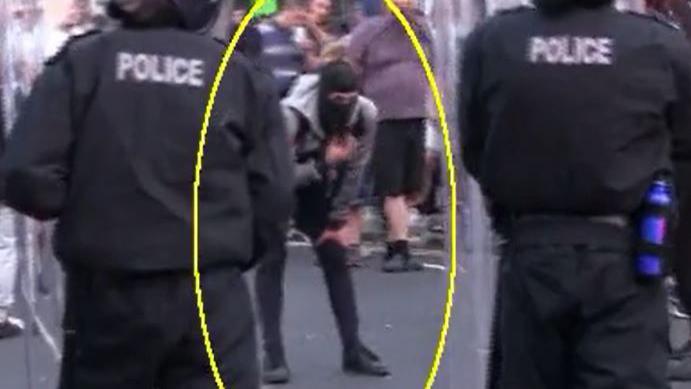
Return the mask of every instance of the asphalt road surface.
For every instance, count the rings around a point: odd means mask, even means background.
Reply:
[[[354,272],[360,308],[363,339],[382,356],[392,369],[393,375],[387,379],[353,377],[345,376],[340,369],[340,345],[328,303],[321,273],[307,248],[293,248],[289,259],[286,288],[285,333],[289,363],[293,373],[293,382],[284,389],[361,389],[414,389],[423,388],[428,375],[437,342],[443,314],[443,297],[446,292],[447,274],[444,270],[446,259],[442,256],[427,255],[424,260],[433,266],[424,273],[412,274],[386,275],[379,272],[377,260],[370,261],[370,268],[359,269]],[[46,344],[39,335],[0,341],[0,389],[52,389],[56,388],[57,365]],[[441,364],[434,388],[452,389],[481,389],[465,374],[473,362],[467,358],[468,353],[458,352],[465,347],[474,347],[468,331],[464,331],[474,319],[461,303],[454,315],[454,326],[449,338],[447,352]],[[58,326],[57,314],[51,311],[50,300],[45,299],[38,304],[48,326]],[[688,336],[688,324],[676,320],[672,325],[673,342],[679,344]],[[456,297],[470,296],[467,279],[460,275]],[[673,389],[691,389],[690,384],[674,384]],[[481,306],[490,301],[475,301]],[[31,353],[27,354],[27,346],[31,346]]]
[[[389,378],[366,378],[345,376],[341,370],[341,350],[320,269],[314,265],[314,258],[308,248],[291,249],[286,278],[285,336],[287,352],[294,379],[285,389],[360,388],[383,389],[422,388],[427,378],[437,343],[443,314],[443,300],[446,290],[447,275],[443,269],[444,257],[428,256],[425,261],[438,266],[421,273],[388,275],[379,272],[376,259],[366,262],[371,266],[355,270],[354,275],[360,308],[362,338],[385,359],[394,374]],[[0,341],[0,389],[54,389],[57,372],[57,364],[40,336],[30,338],[24,337]],[[451,388],[446,368],[443,363],[434,388]],[[57,315],[46,314],[48,322],[57,326]],[[42,311],[49,312],[48,302],[39,302]],[[31,355],[26,355],[27,345],[31,345]]]

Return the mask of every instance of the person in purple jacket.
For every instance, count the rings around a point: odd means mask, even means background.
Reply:
[[[409,210],[422,188],[425,163],[425,121],[431,117],[428,84],[417,54],[401,24],[390,12],[363,21],[353,30],[348,50],[348,57],[361,71],[364,95],[374,101],[379,111],[379,126],[372,157],[376,195],[383,199],[383,208],[387,223],[387,250],[381,269],[385,272],[423,271],[423,265],[411,257],[408,245],[408,228]],[[431,58],[432,40],[425,15],[413,6],[412,0],[394,0],[411,25],[428,57]]]

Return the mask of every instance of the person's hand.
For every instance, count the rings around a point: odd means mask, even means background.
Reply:
[[[317,24],[314,20],[312,16],[306,13],[304,17],[301,21],[300,25],[302,26],[312,33],[318,32],[320,29]]]
[[[300,26],[305,18],[305,12],[296,10],[286,11],[287,12],[280,13],[276,16],[274,20],[281,26],[286,28],[290,28]]]
[[[306,53],[316,53],[317,51],[317,46],[316,42],[315,42],[310,39],[304,38],[302,39],[298,39],[297,38],[296,43],[300,50]]]
[[[307,13],[304,11],[295,11],[290,14],[288,19],[286,21],[291,27],[302,26],[304,26],[309,21],[309,17]]]
[[[325,161],[327,165],[335,165],[346,161],[354,151],[357,140],[351,134],[343,137],[337,137],[331,140],[327,145],[325,155]]]

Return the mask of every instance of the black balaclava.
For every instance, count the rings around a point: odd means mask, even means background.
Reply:
[[[357,99],[353,99],[350,103],[346,104],[335,103],[328,98],[329,94],[336,92],[357,92],[359,88],[357,75],[354,69],[348,62],[342,61],[336,61],[327,64],[322,67],[319,74],[320,78],[318,96],[318,113],[321,126],[327,137],[337,135],[341,135],[351,116]]]

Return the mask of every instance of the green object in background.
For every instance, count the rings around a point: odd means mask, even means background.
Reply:
[[[271,15],[277,11],[277,5],[276,0],[265,0],[265,2],[261,8],[258,11],[256,15],[260,17],[263,16]]]

